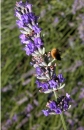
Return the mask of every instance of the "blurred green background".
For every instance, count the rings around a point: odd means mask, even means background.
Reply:
[[[2,7],[2,11],[1,9],[2,15],[2,49],[1,53],[2,57],[2,86],[1,93],[2,91],[2,117],[1,115],[2,121],[2,130],[63,130],[63,129],[59,115],[52,116],[46,117],[42,114],[41,110],[46,108],[46,103],[48,100],[48,95],[39,93],[35,83],[34,70],[30,65],[31,57],[28,57],[23,50],[23,46],[20,43],[19,37],[20,33],[18,28],[16,25],[16,19],[14,13],[14,9],[16,1],[14,0],[1,0]],[[59,93],[64,94],[67,92],[72,95],[71,96],[73,100],[71,104],[72,106],[70,110],[64,113],[64,117],[67,125],[67,130],[84,130],[84,73],[84,1],[81,2],[76,0],[32,0],[28,1],[33,5],[33,12],[40,17],[39,22],[39,26],[43,29],[41,34],[43,38],[45,45],[46,51],[50,51],[52,48],[56,47],[60,49],[62,56],[62,61],[56,61],[57,67],[56,74],[61,73],[63,74],[66,80],[66,87]],[[51,98],[54,98],[53,94]]]

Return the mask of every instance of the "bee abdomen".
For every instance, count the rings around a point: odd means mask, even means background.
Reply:
[[[54,58],[58,60],[61,60],[61,57],[58,49],[57,48],[53,48],[51,51],[51,55],[53,59]]]

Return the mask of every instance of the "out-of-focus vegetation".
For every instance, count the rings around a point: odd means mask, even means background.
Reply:
[[[14,0],[2,0],[2,57],[2,90],[1,88],[2,96],[2,130],[63,130],[61,122],[59,115],[46,117],[40,111],[45,108],[46,103],[48,100],[48,95],[39,93],[36,87],[35,83],[34,70],[30,65],[31,57],[28,57],[22,49],[23,48],[20,43],[19,36],[20,32],[16,25],[15,21],[16,19],[14,15],[14,9],[16,1]],[[57,62],[57,68],[56,73],[62,73],[66,79],[66,86],[62,92],[63,93],[67,92],[71,95],[72,99],[72,106],[70,110],[64,113],[67,126],[68,130],[84,130],[84,1],[81,0],[82,3],[76,3],[77,0],[31,0],[29,1],[33,6],[33,10],[36,15],[40,16],[39,25],[42,29],[42,34],[43,38],[46,50],[46,51],[50,51],[52,48],[56,47],[60,49],[62,56],[62,61]],[[54,98],[53,96],[52,94],[52,98]]]

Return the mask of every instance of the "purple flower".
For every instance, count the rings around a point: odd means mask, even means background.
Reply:
[[[57,77],[55,73],[56,64],[54,64],[54,60],[51,61],[51,54],[49,51],[48,55],[45,51],[45,48],[43,48],[43,42],[40,36],[41,28],[40,29],[37,22],[38,18],[33,12],[32,14],[32,8],[31,10],[32,5],[28,3],[29,2],[24,3],[21,1],[16,3],[15,13],[16,17],[18,17],[19,21],[18,19],[16,22],[19,28],[21,28],[24,30],[20,30],[22,34],[20,35],[21,43],[25,43],[26,44],[24,50],[25,50],[27,55],[32,55],[32,60],[31,65],[33,65],[36,70],[36,75],[38,80],[36,80],[37,87],[41,90],[38,91],[46,93],[52,93],[58,89],[58,85],[60,90],[62,88],[66,85],[65,84],[61,85],[60,83],[63,83],[65,79],[63,78],[62,74],[58,74],[58,76]],[[69,94],[67,92],[66,96],[62,96],[56,99],[58,100],[54,101],[49,101],[46,106],[49,108],[47,109],[42,111],[46,117],[47,116],[50,114],[61,114],[61,113],[69,108],[69,103],[71,99]],[[30,104],[29,103],[26,109],[26,113],[28,113],[27,116],[29,113],[33,108],[34,107]],[[16,114],[14,118],[13,116],[13,120],[17,120],[17,118]],[[58,22],[58,18],[57,17],[55,22]],[[41,82],[39,81],[41,78]]]
[[[39,18],[33,14],[35,13],[30,12],[32,13],[25,14],[21,16],[21,18],[23,22],[25,25],[32,22],[32,21],[37,22],[37,18]]]
[[[48,90],[49,86],[50,85],[46,82],[41,83],[39,80],[36,80],[37,88],[41,88],[41,89],[43,92]]]
[[[18,37],[21,39],[21,43],[26,43],[27,45],[30,41],[31,42],[29,38],[24,35],[26,34],[22,34]]]
[[[30,13],[31,11],[32,13],[32,5],[27,2],[26,3],[26,7]]]
[[[23,28],[24,24],[23,23],[21,20],[16,20],[16,24],[17,24],[19,28]]]
[[[29,17],[31,21],[37,22],[38,17],[33,14],[35,13],[29,13]]]
[[[47,109],[48,113],[49,114],[53,114],[51,113],[57,114],[61,114],[63,110],[64,111],[65,111],[69,108],[69,104],[70,100],[69,101],[70,97],[70,96],[67,92],[66,96],[62,96],[58,98],[57,97],[57,101],[49,101],[46,106],[48,107],[48,111]],[[68,99],[68,100],[67,101],[67,99]],[[45,115],[45,114],[44,113],[44,115]]]
[[[12,125],[12,120],[8,119],[6,123],[7,126]]]
[[[43,114],[46,116],[50,115],[49,114],[49,110],[42,110]]]
[[[15,114],[12,118],[13,121],[17,122],[18,118],[19,117]]]
[[[35,46],[38,48],[40,48],[43,44],[43,43],[40,37],[38,37],[34,39]]]
[[[63,109],[66,110],[68,109],[69,105],[68,106],[67,102],[63,105]]]
[[[25,50],[27,55],[31,55],[36,49],[37,51],[39,47],[40,49],[43,45],[43,43],[40,37],[34,37],[39,35],[36,34],[39,34],[41,32],[41,28],[39,28],[37,21],[38,20],[38,16],[37,16],[33,13],[31,9],[32,5],[28,3],[29,2],[23,3],[21,0],[20,2],[16,2],[15,12],[16,18],[17,16],[19,20],[16,21],[16,25],[17,24],[19,28],[23,28],[25,30],[20,30],[22,34],[20,35],[21,43],[29,44],[25,46],[24,50]]]
[[[39,80],[36,80],[37,88],[40,88],[41,86],[41,84]]]
[[[19,18],[21,21],[21,15],[16,9],[15,14],[15,16]]]
[[[47,91],[49,86],[49,84],[47,83],[42,83],[41,85],[42,89]]]
[[[24,24],[27,24],[31,22],[30,19],[29,14],[25,14],[21,16],[21,18]]]
[[[23,3],[21,0],[20,2],[16,2],[16,6],[22,8],[22,7],[27,8],[28,13],[29,12],[32,12],[32,8],[31,10],[32,5],[28,3],[29,2]]]
[[[35,50],[35,47],[33,43],[31,41],[29,44],[25,46],[24,50],[25,50],[27,55],[31,55]]]
[[[62,112],[63,111],[59,108],[58,107],[55,111],[56,114],[61,114]]]
[[[58,107],[56,107],[56,103],[54,101],[50,103],[48,107],[50,108],[46,110],[42,110],[43,114],[46,116],[48,116],[50,114],[61,114],[62,112],[62,110]]]
[[[66,100],[69,101],[71,100],[70,96],[67,92],[66,94]]]
[[[53,79],[49,81],[50,88],[57,88],[58,83],[57,82],[56,83]]]
[[[49,107],[51,110],[55,110],[56,108],[56,103],[53,101],[49,103]]]
[[[35,32],[36,33],[40,33],[41,32],[41,28],[38,27],[38,25],[34,25],[32,28]]]
[[[43,71],[40,67],[36,67],[36,74],[39,76],[41,76],[43,72]]]
[[[62,83],[66,80],[64,79],[62,74],[58,74],[58,76],[57,76],[59,80],[60,83]]]

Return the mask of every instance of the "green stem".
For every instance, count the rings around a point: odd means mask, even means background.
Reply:
[[[63,126],[64,130],[67,130],[66,125],[64,119],[63,114],[60,114],[61,119]],[[53,90],[56,101],[57,100],[57,96],[55,91]]]
[[[67,130],[66,126],[63,115],[64,114],[60,114],[61,119],[64,129],[65,130]]]

